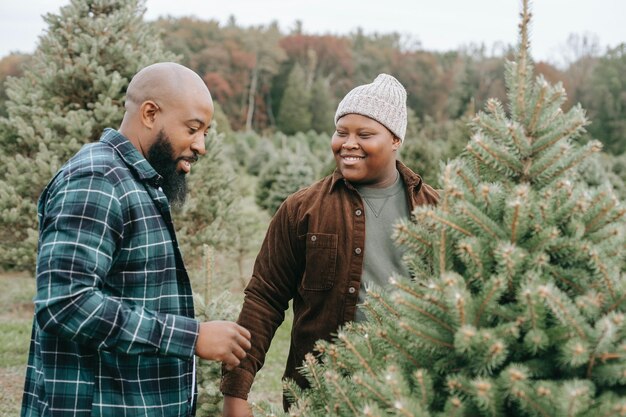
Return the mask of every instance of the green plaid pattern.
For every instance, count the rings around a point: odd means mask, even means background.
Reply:
[[[176,240],[168,202],[159,186],[161,178],[128,140],[115,130],[106,129],[98,143],[86,145],[62,167],[43,192],[38,205],[39,239],[35,312],[21,416],[185,416],[194,414],[194,349],[200,324],[194,319],[191,287]]]

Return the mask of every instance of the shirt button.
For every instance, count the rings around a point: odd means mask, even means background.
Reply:
[[[360,255],[362,251],[361,248],[356,248],[355,251],[356,254],[359,255]]]
[[[311,241],[315,242],[317,240],[317,236],[313,235],[312,237],[311,235]]]
[[[356,216],[360,216],[362,215],[362,211],[361,209],[357,209],[355,212]]]
[[[356,291],[355,287],[349,287],[348,291],[350,294],[354,294]]]
[[[162,187],[158,187],[158,191],[163,192],[163,191]]]

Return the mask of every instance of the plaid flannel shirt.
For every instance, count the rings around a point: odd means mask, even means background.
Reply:
[[[65,164],[45,189],[39,201],[39,239],[35,312],[21,416],[185,416],[194,414],[194,354],[199,325],[193,317],[192,291],[175,236],[168,201],[159,186],[162,179],[129,141],[115,130],[106,129],[98,143],[87,145]]]

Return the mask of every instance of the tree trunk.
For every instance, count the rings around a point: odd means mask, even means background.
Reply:
[[[246,123],[246,131],[252,131],[252,124],[255,105],[255,100],[258,78],[258,70],[256,66],[255,66],[252,73],[252,77],[251,82],[248,99],[248,107]]]

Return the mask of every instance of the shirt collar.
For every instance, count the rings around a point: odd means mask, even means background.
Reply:
[[[154,169],[133,144],[124,136],[115,129],[107,128],[104,131],[100,139],[101,142],[113,147],[124,161],[126,165],[136,173],[140,180],[149,182],[156,186],[160,186],[162,182],[162,178]]]
[[[401,162],[397,160],[396,163],[396,167],[405,184],[408,188],[415,188],[417,192],[421,187],[422,183],[422,179],[419,175],[415,173],[405,165]],[[329,192],[333,192],[337,184],[343,184],[350,189],[354,189],[353,185],[346,181],[341,173],[339,169],[335,169],[332,175],[331,186]]]

